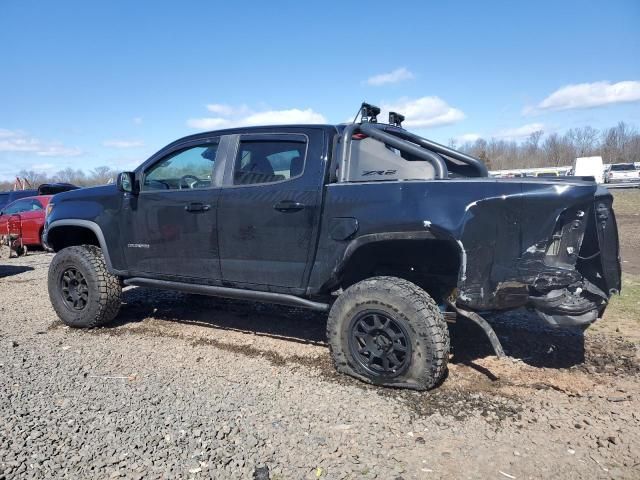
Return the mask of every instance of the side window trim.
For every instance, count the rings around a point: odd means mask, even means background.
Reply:
[[[270,133],[251,133],[231,135],[229,147],[227,151],[222,188],[241,188],[262,186],[275,185],[297,180],[304,176],[307,169],[307,164],[310,139],[306,133],[298,132],[274,132]],[[252,141],[267,140],[273,140],[274,138],[286,141],[304,141],[305,145],[304,154],[303,167],[301,173],[295,177],[281,180],[275,182],[244,184],[235,184],[234,179],[235,165],[241,141],[244,140]]]
[[[221,185],[215,183],[216,173],[218,165],[225,158],[221,154],[221,148],[223,140],[225,136],[216,135],[209,137],[187,141],[173,146],[170,150],[166,151],[160,156],[156,156],[152,157],[141,165],[138,171],[137,180],[142,187],[144,184],[144,181],[148,171],[158,163],[174,155],[178,152],[183,151],[200,146],[204,146],[208,144],[217,142],[218,148],[215,161],[213,163],[211,174],[211,185],[207,187],[197,189],[197,190],[204,191],[217,188]],[[192,191],[189,189],[145,190],[141,188],[139,194],[163,192],[169,192]]]

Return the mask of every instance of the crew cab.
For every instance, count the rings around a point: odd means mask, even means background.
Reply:
[[[559,327],[587,326],[603,314],[610,296],[621,289],[617,231],[610,193],[589,178],[572,177],[491,179],[484,164],[477,159],[414,134],[401,127],[402,115],[392,112],[388,124],[377,123],[379,108],[363,103],[361,121],[349,124],[248,127],[202,133],[179,139],[157,152],[134,171],[119,174],[117,184],[56,194],[46,222],[46,243],[58,253],[50,264],[48,285],[51,302],[60,319],[72,327],[92,328],[110,322],[118,314],[123,284],[277,303],[328,312],[327,338],[337,370],[378,385],[424,389],[436,386],[446,372],[449,350],[449,334],[446,321],[460,315],[481,325],[499,355],[502,347],[481,312],[526,307],[536,310],[543,320]]]

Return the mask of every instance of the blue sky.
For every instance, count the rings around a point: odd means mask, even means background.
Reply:
[[[558,132],[588,124],[601,129],[622,120],[640,128],[640,2],[635,0],[590,2],[554,1],[518,2],[336,2],[90,1],[0,0],[0,179],[10,179],[20,169],[39,169],[51,173],[66,167],[89,169],[102,164],[119,169],[132,168],[173,139],[205,129],[242,124],[293,122],[342,122],[353,116],[362,99],[407,113],[407,126],[435,140],[470,139],[476,136],[522,139],[533,129]]]

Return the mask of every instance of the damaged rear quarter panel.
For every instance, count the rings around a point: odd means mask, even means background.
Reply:
[[[437,181],[370,182],[331,184],[326,187],[322,229],[309,286],[310,292],[319,292],[328,287],[327,277],[335,283],[352,250],[347,247],[362,236],[395,232],[410,234],[429,232],[434,237],[456,243],[460,252],[461,267],[458,284],[461,303],[475,309],[511,308],[526,303],[527,287],[541,280],[567,285],[581,277],[572,265],[552,266],[544,264],[546,248],[552,236],[559,216],[568,208],[591,208],[596,187],[593,182],[558,180],[499,180],[487,178]],[[357,219],[359,229],[351,238],[335,241],[329,234],[331,220],[336,217]]]

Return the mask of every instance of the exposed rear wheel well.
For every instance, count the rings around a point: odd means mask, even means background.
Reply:
[[[70,246],[85,245],[94,245],[100,247],[100,244],[96,235],[91,229],[85,227],[68,225],[54,228],[47,233],[47,244],[56,252]]]
[[[387,240],[366,244],[360,247],[351,255],[342,271],[340,278],[340,286],[344,289],[364,279],[376,276],[391,276],[406,279],[416,284],[426,291],[438,302],[445,298],[457,284],[461,262],[459,246],[451,241],[435,239],[420,240]]]

